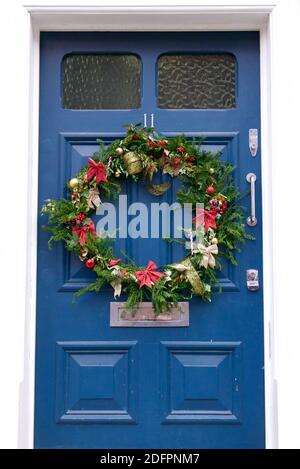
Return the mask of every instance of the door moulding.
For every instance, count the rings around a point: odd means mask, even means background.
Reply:
[[[19,435],[19,448],[34,448],[34,410],[36,299],[37,234],[38,198],[38,143],[39,111],[39,31],[198,31],[232,31],[255,30],[260,31],[260,48],[261,112],[262,196],[263,222],[264,330],[265,364],[265,404],[266,448],[277,448],[277,415],[276,382],[274,378],[273,301],[273,245],[272,222],[271,149],[271,113],[272,41],[272,13],[275,5],[221,6],[208,6],[187,7],[164,6],[160,7],[140,6],[63,7],[25,6],[30,18],[29,26],[30,54],[29,144],[28,153],[28,182],[27,271],[25,325],[24,378],[20,386]]]

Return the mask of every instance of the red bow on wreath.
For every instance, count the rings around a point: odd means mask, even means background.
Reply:
[[[140,285],[139,288],[141,288],[145,285],[152,289],[152,283],[156,284],[160,277],[161,278],[165,276],[165,275],[159,272],[154,272],[157,267],[157,266],[153,261],[149,261],[147,266],[145,270],[136,272],[136,278],[140,281]]]
[[[198,208],[196,210],[196,216],[192,219],[195,223],[197,228],[202,224],[204,224],[204,228],[206,232],[209,228],[216,229],[216,217],[217,213],[216,210],[211,209],[209,211],[204,209]]]
[[[94,161],[94,160],[90,158],[88,162],[89,167],[87,175],[88,181],[92,180],[96,175],[96,182],[97,184],[101,182],[101,181],[106,182],[108,182],[105,172],[105,167],[103,163],[101,162],[98,163]]]
[[[73,232],[75,232],[78,236],[80,245],[82,246],[85,244],[86,234],[90,231],[93,236],[95,236],[97,235],[93,221],[92,222],[91,220],[89,225],[79,226],[74,225],[72,228]]]

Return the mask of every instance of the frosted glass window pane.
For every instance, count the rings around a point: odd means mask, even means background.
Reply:
[[[67,109],[132,109],[139,108],[141,103],[141,68],[140,59],[136,56],[132,54],[122,55],[114,55],[104,54],[100,55],[92,54],[76,54],[66,56],[63,61],[63,107]]]
[[[158,61],[158,107],[168,109],[221,109],[234,108],[236,104],[236,65],[234,56],[230,54],[165,54],[160,57]]]

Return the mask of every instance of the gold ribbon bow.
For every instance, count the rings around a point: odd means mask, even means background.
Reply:
[[[94,209],[99,207],[101,203],[101,200],[99,196],[99,192],[98,189],[90,189],[88,195],[88,201],[87,199],[88,206],[89,208]]]
[[[205,287],[192,263],[189,257],[188,257],[176,264],[170,264],[170,268],[171,267],[180,272],[184,275],[190,283],[194,292],[198,295],[202,296],[205,292]]]
[[[200,266],[203,266],[206,270],[208,267],[215,268],[215,264],[216,264],[214,256],[218,254],[218,246],[214,244],[211,245],[207,247],[202,244],[199,243],[197,246],[197,250],[193,251],[196,252],[200,252],[203,256],[200,263]]]

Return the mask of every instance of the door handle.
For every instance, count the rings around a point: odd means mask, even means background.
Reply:
[[[253,173],[248,173],[246,177],[247,182],[251,183],[250,184],[251,202],[251,207],[250,216],[248,216],[246,221],[248,226],[253,227],[257,225],[256,211],[255,202],[255,189],[256,175]]]
[[[148,127],[147,126],[147,113],[144,113],[143,118],[144,116],[144,128]]]

